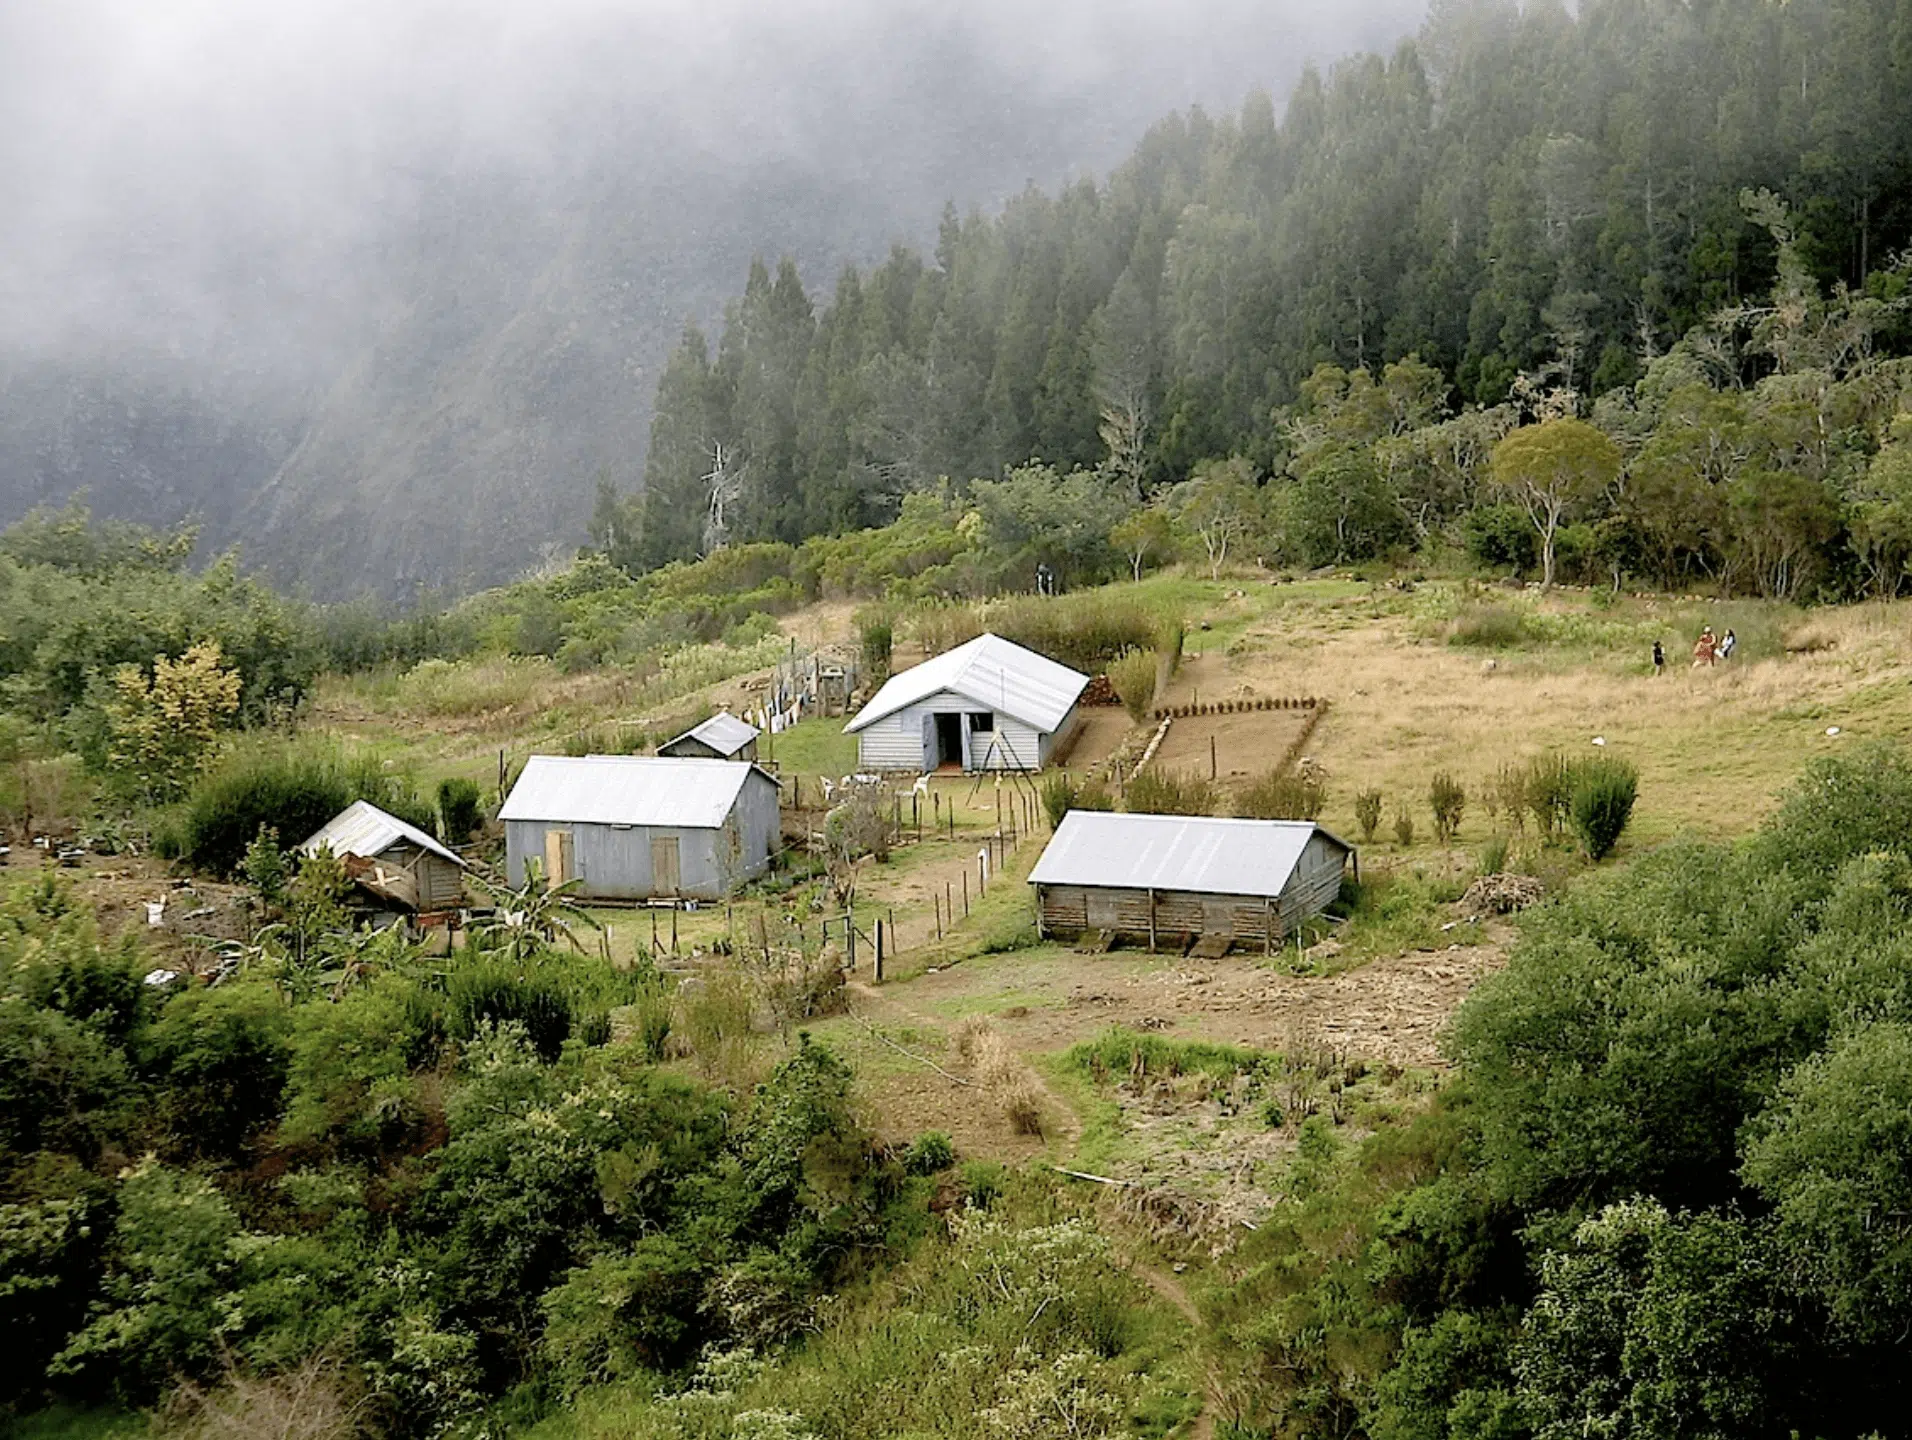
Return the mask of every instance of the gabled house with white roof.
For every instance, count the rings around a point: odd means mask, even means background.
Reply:
[[[1000,637],[987,633],[889,679],[845,728],[859,738],[859,766],[866,771],[932,771],[948,766],[967,770],[1038,770],[1047,765],[1077,724],[1077,702],[1090,677]]]
[[[782,842],[777,780],[753,763],[712,759],[614,756],[531,756],[499,814],[506,830],[507,878],[512,886],[523,886],[528,862],[536,859],[549,884],[576,879],[583,898],[634,900],[657,898],[721,899],[737,885],[764,873]]]

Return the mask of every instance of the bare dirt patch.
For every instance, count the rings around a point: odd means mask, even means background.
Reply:
[[[1081,719],[1079,731],[1071,746],[1065,762],[1070,769],[1092,770],[1106,763],[1133,728],[1126,710],[1118,706],[1091,706],[1080,710]]]
[[[1164,769],[1208,776],[1212,755],[1218,779],[1246,779],[1272,770],[1306,724],[1312,712],[1301,710],[1273,710],[1176,717],[1172,722],[1152,763]]]

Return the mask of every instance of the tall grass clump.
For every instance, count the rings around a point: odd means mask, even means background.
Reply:
[[[178,814],[176,828],[179,856],[200,869],[228,875],[241,866],[248,847],[263,827],[274,828],[285,843],[296,846],[354,801],[363,799],[423,829],[433,828],[434,815],[405,775],[388,772],[374,752],[348,752],[333,742],[311,739],[289,744],[279,737],[267,737],[239,749],[197,783]]]
[[[1164,619],[1159,609],[1134,598],[1103,590],[1091,590],[1060,597],[1014,596],[995,603],[989,608],[987,629],[1076,669],[1093,673],[1130,649],[1156,652]]]
[[[1449,638],[1451,645],[1476,648],[1513,648],[1525,642],[1530,636],[1530,628],[1525,615],[1517,608],[1505,605],[1475,605],[1462,610],[1453,623]]]
[[[1436,836],[1441,844],[1451,844],[1458,832],[1465,808],[1466,796],[1463,786],[1448,772],[1438,772],[1430,782],[1429,798]]]
[[[1144,769],[1131,776],[1123,788],[1123,809],[1132,814],[1208,815],[1213,813],[1217,799],[1213,784],[1203,777],[1179,775],[1157,769]]]
[[[1160,621],[1156,628],[1154,642],[1160,688],[1178,672],[1183,657],[1186,635],[1186,622],[1179,616]]]
[[[1133,721],[1139,724],[1148,720],[1155,696],[1157,683],[1157,661],[1154,655],[1139,649],[1131,649],[1124,652],[1109,665],[1107,673],[1112,687]]]
[[[451,661],[435,658],[421,661],[399,678],[394,695],[400,708],[409,714],[445,718],[465,717],[519,707],[554,680],[557,672],[551,662],[541,657],[493,656],[482,659]]]
[[[1325,775],[1317,768],[1307,767],[1291,771],[1273,770],[1252,781],[1239,793],[1234,813],[1246,818],[1273,820],[1316,821],[1325,805],[1326,793]]]
[[[1637,794],[1638,775],[1631,763],[1617,757],[1602,757],[1573,765],[1570,811],[1572,828],[1590,859],[1597,862],[1610,853],[1628,824]]]

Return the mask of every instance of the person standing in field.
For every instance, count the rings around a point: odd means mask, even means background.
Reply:
[[[1665,663],[1665,655],[1663,643],[1657,637],[1652,645],[1652,662],[1654,674],[1658,677],[1664,673]]]
[[[1718,652],[1718,658],[1723,661],[1730,659],[1737,647],[1737,640],[1734,631],[1729,628],[1719,645]]]
[[[1693,649],[1693,662],[1694,668],[1714,666],[1716,659],[1716,639],[1709,625],[1703,628],[1700,636]]]

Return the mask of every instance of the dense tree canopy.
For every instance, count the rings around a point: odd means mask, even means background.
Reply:
[[[1601,426],[1650,445],[1640,473],[1641,542],[1663,566],[1725,570],[1766,593],[1794,593],[1817,582],[1834,519],[1819,494],[1848,480],[1838,428],[1875,415],[1858,397],[1833,393],[1908,339],[1893,251],[1912,238],[1912,101],[1898,77],[1912,40],[1903,0],[1814,0],[1798,5],[1601,0],[1580,9],[1464,0],[1437,8],[1416,41],[1303,77],[1279,121],[1266,95],[1219,119],[1196,109],[1161,122],[1108,182],[1018,195],[995,218],[946,212],[933,256],[899,249],[871,272],[846,271],[820,308],[791,264],[755,267],[714,348],[692,331],[666,371],[659,394],[638,549],[647,565],[698,554],[714,474],[727,469],[735,489],[733,539],[784,539],[888,522],[904,495],[944,477],[993,478],[1036,457],[1061,472],[1093,466],[1126,499],[1188,478],[1198,460],[1242,454],[1265,476],[1307,473],[1324,443],[1385,449],[1382,467],[1411,524],[1421,528],[1467,494],[1497,430],[1614,392]],[[1695,494],[1691,475],[1721,467],[1752,470],[1738,495]],[[1762,536],[1731,558],[1710,537],[1730,521]]]

